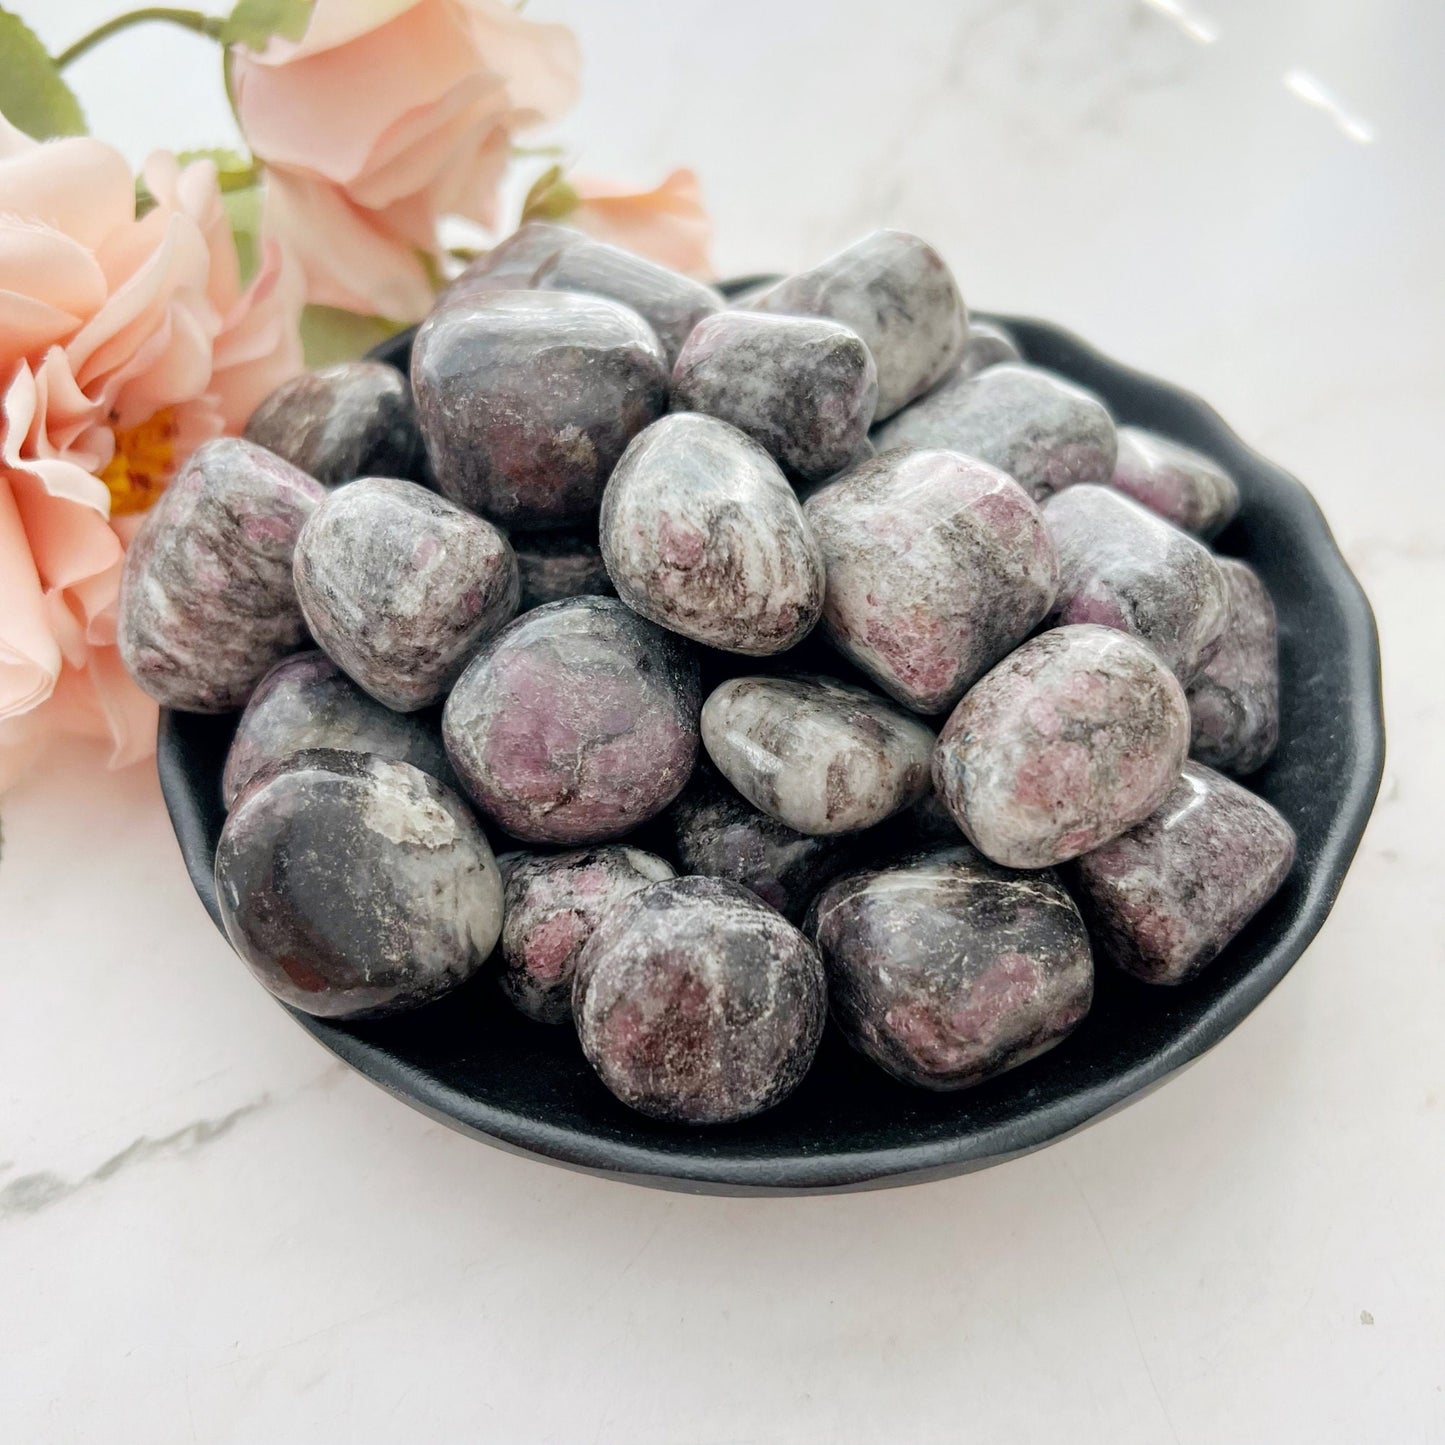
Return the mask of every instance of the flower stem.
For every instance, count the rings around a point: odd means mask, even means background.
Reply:
[[[225,23],[220,19],[207,16],[200,11],[162,6],[143,7],[111,19],[79,39],[59,54],[55,60],[56,68],[62,70],[108,38],[135,25],[155,21],[173,24],[213,39],[219,39]]]

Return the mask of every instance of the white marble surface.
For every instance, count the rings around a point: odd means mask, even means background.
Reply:
[[[1236,1034],[1163,1091],[1060,1146],[985,1174],[901,1191],[802,1201],[736,1201],[670,1196],[581,1177],[492,1151],[433,1125],[334,1064],[239,969],[190,893],[148,770],[104,778],[71,754],[4,800],[0,901],[0,1440],[272,1445],[431,1441],[844,1445],[854,1442],[1431,1442],[1445,1439],[1445,910],[1437,853],[1444,790],[1440,440],[1445,9],[1433,0],[1187,0],[913,0],[736,0],[714,3],[534,0],[535,12],[575,23],[588,56],[588,97],[568,129],[589,168],[648,178],[675,162],[697,165],[716,213],[724,270],[801,264],[880,221],[916,228],[948,251],[972,301],[1056,317],[1126,360],[1195,387],[1252,442],[1313,485],[1376,606],[1383,633],[1392,748],[1380,807],[1333,916],[1298,968]],[[154,86],[142,61],[205,54],[187,39],[154,33],[122,41],[78,70],[93,121],[138,155],[151,143],[226,137],[209,75]],[[19,11],[60,42],[117,5],[108,0],[19,0]],[[1341,99],[1344,121],[1309,100],[1322,83]]]

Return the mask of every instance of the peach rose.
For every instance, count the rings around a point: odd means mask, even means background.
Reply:
[[[244,291],[212,163],[202,160],[182,169],[171,155],[155,155],[143,171],[156,207],[137,219],[131,171],[116,150],[87,137],[36,143],[0,117],[0,509],[0,789],[16,779],[43,743],[63,733],[108,739],[112,767],[146,756],[154,742],[155,708],[123,673],[115,648],[115,614],[123,549],[145,509],[198,441],[240,427],[260,398],[300,368],[299,278],[275,246],[267,248],[258,276]]]
[[[276,38],[259,54],[237,47],[231,61],[237,111],[247,142],[270,171],[265,217],[267,232],[283,239],[303,265],[309,301],[404,322],[418,319],[430,308],[434,287],[425,259],[438,255],[437,221],[450,214],[496,226],[498,188],[518,128],[555,117],[575,101],[579,61],[575,40],[566,27],[530,22],[502,0],[317,0],[306,33],[298,43]]]
[[[708,280],[715,274],[709,256],[712,226],[702,203],[698,179],[691,169],[675,169],[654,190],[638,192],[601,180],[577,176],[561,183],[575,191],[576,204],[559,217],[602,240],[632,251],[680,271]]]

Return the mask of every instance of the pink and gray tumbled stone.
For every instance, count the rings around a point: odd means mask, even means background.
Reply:
[[[902,445],[957,450],[994,466],[1009,474],[1037,501],[1079,483],[1108,483],[1113,475],[1117,445],[1113,420],[1104,404],[1089,391],[1040,368],[1004,362],[969,376],[960,372],[874,432],[874,442],[880,452]]]
[[[791,474],[807,482],[825,480],[866,453],[877,397],[877,373],[871,353],[855,331],[825,318],[781,316],[747,311],[726,311],[703,319],[688,337],[673,371],[673,409],[714,415],[748,433]]]
[[[448,498],[510,528],[576,527],[595,515],[608,475],[633,437],[668,409],[669,369],[657,337],[637,313],[603,297],[534,291],[503,291],[450,302],[432,313],[418,332],[412,355],[412,383],[419,422],[439,488]]]
[[[571,1021],[573,973],[581,950],[607,911],[650,884],[676,876],[666,861],[636,848],[614,846],[548,856],[512,855],[505,870],[505,914],[500,943],[502,966],[500,980],[504,993],[523,1014],[537,1022],[559,1024]]]
[[[933,762],[933,780],[966,837],[992,861],[1016,869],[1043,869],[1096,848],[1146,818],[1166,796],[1184,764],[1189,738],[1189,714],[1182,687],[1149,647],[1128,634],[1101,626],[1077,625],[1053,629],[1024,644],[975,684],[951,715],[940,736]]]
[[[528,533],[513,532],[510,538],[518,563],[521,586],[520,611],[526,611],[550,602],[583,595],[613,595],[614,589],[606,570],[595,533],[545,531]]]
[[[1150,645],[1187,687],[1220,647],[1229,617],[1229,587],[1215,557],[1203,544],[1130,499],[1106,487],[1079,486],[1051,498],[1043,509],[1043,519],[1059,555],[1059,588],[1050,616],[1057,623],[1093,623],[1126,631]]]
[[[303,644],[306,628],[292,580],[292,554],[303,524],[326,493],[313,478],[262,448],[240,439],[222,438],[199,447],[146,516],[127,553],[120,592],[117,638],[122,663],[141,689],[163,706],[205,714],[241,707],[271,665]]]
[[[444,710],[443,737],[456,773],[470,796],[507,831],[525,842],[574,844],[613,840],[660,812],[678,795],[690,776],[697,753],[700,692],[696,659],[684,642],[641,618],[614,598],[584,597],[549,604],[526,613],[484,647],[455,686]]]
[[[871,835],[807,835],[790,828],[756,808],[701,762],[691,783],[668,812],[673,849],[684,873],[724,878],[744,886],[791,921],[800,922],[814,896],[831,878],[863,861]]]
[[[1191,685],[1188,694],[1192,723],[1191,754],[1204,764],[1240,775],[1252,774],[1272,756],[1279,738],[1280,688],[1277,623],[1274,605],[1261,580],[1245,563],[1221,557],[1217,562],[1227,581],[1230,598],[1229,621],[1218,651]]]
[[[560,247],[539,269],[534,284],[542,290],[585,293],[606,297],[632,309],[650,325],[661,342],[670,369],[693,328],[706,317],[723,309],[726,303],[720,293],[712,287],[624,249],[585,238]]]
[[[284,382],[255,411],[244,429],[246,438],[272,451],[330,487],[367,475],[412,478],[421,464],[423,451],[407,381],[395,368],[379,362],[357,360],[306,373]]]
[[[452,778],[439,732],[415,716],[396,713],[361,690],[321,651],[308,651],[285,658],[271,669],[256,687],[238,724],[227,758],[222,780],[222,800],[229,810],[241,790],[257,773],[304,750],[320,748],[373,754],[410,764],[446,782]]]
[[[873,826],[921,798],[928,790],[934,733],[915,719],[867,691],[823,676],[743,676],[725,681],[707,698],[701,713],[701,739],[714,765],[748,801],[792,830],[814,835],[854,832]]]
[[[428,1003],[469,978],[490,954],[502,924],[502,883],[488,843],[462,800],[435,779],[404,762],[353,752],[310,749],[253,778],[225,822],[216,854],[217,893],[225,929],[234,947],[265,987],[292,1007],[320,1016],[351,1019],[389,1014]]]
[[[861,464],[809,497],[804,512],[824,557],[827,581],[823,620],[832,643],[889,694],[916,712],[937,713],[952,707],[974,680],[1026,637],[1050,609],[1058,582],[1055,551],[1038,508],[1012,479],[994,467],[951,451],[898,449]]]
[[[541,268],[564,248],[587,238],[576,229],[547,222],[533,221],[524,224],[490,251],[476,257],[438,294],[437,307],[500,290],[528,289],[532,287]]]
[[[1241,502],[1237,482],[1221,467],[1206,455],[1155,433],[1127,425],[1118,429],[1118,452],[1111,486],[1180,528],[1207,539],[1215,536],[1236,516]]]
[[[754,440],[726,422],[690,412],[668,416],[644,431],[627,450],[608,483],[601,510],[600,535],[603,558],[619,596],[639,614],[671,630],[715,648],[757,657],[781,652],[801,641],[818,621],[824,599],[823,562],[796,495],[776,463]]]
[[[688,877],[653,884],[606,914],[582,951],[574,973],[574,1015],[583,1052],[607,1088],[626,1105],[658,1119],[691,1124],[719,1124],[747,1118],[781,1102],[804,1078],[821,1036],[827,1007],[823,968],[815,947],[795,927],[741,886],[716,878]]]
[[[824,957],[833,1016],[854,1047],[902,1082],[941,1091],[966,1087],[1032,1059],[1060,1042],[1086,1016],[1093,997],[1093,965],[1089,940],[1076,905],[1051,873],[1018,874],[989,862],[964,843],[879,870],[856,873],[832,883],[814,902],[806,927]]]
[[[968,339],[959,367],[958,375],[971,377],[992,366],[1012,362],[1022,362],[1024,358],[1012,335],[1001,325],[970,317]]]
[[[896,230],[878,230],[807,271],[783,279],[749,303],[751,309],[775,314],[823,316],[842,323],[860,335],[875,359],[878,381],[876,419],[883,420],[929,389],[956,367],[964,353],[968,332],[967,313],[954,278],[939,253],[918,237]]]
[[[489,523],[413,483],[389,478],[362,478],[333,491],[316,510],[296,543],[295,584],[305,617],[316,640],[355,682],[384,704],[399,711],[412,711],[441,700],[481,644],[516,614],[519,592],[517,561],[505,537]]]
[[[1277,891],[1293,866],[1296,844],[1292,828],[1271,805],[1227,778],[1191,761],[1158,809],[1137,827],[1071,864],[1072,881],[1099,950],[1132,975],[1151,983],[1178,984],[1197,976]]]

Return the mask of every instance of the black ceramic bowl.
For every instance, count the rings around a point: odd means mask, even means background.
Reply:
[[[1147,426],[1210,454],[1237,476],[1244,497],[1241,514],[1216,545],[1260,571],[1279,608],[1283,681],[1281,743],[1275,758],[1248,783],[1277,806],[1299,834],[1298,862],[1282,890],[1198,980],[1175,989],[1153,988],[1102,968],[1093,1010],[1072,1037],[1041,1058],[971,1090],[940,1095],[901,1086],[849,1049],[830,1028],[807,1080],[781,1106],[742,1124],[706,1129],[668,1127],[630,1111],[610,1096],[585,1063],[571,1030],[532,1024],[513,1011],[486,976],[414,1015],[352,1026],[294,1014],[321,1043],[370,1079],[433,1118],[504,1148],[617,1178],[690,1191],[739,1194],[817,1192],[921,1181],[977,1169],[1046,1145],[1142,1095],[1220,1041],[1259,1003],[1303,953],[1333,904],[1375,800],[1384,760],[1378,646],[1372,612],[1306,488],[1245,446],[1206,404],[1177,388],[1122,367],[1053,325],[1002,316],[1031,360],[1078,381],[1103,397],[1121,422]],[[218,785],[235,718],[162,713],[157,760],[163,792],[194,887],[219,928],[211,862],[224,817]],[[410,338],[402,335],[379,353],[404,367]]]

